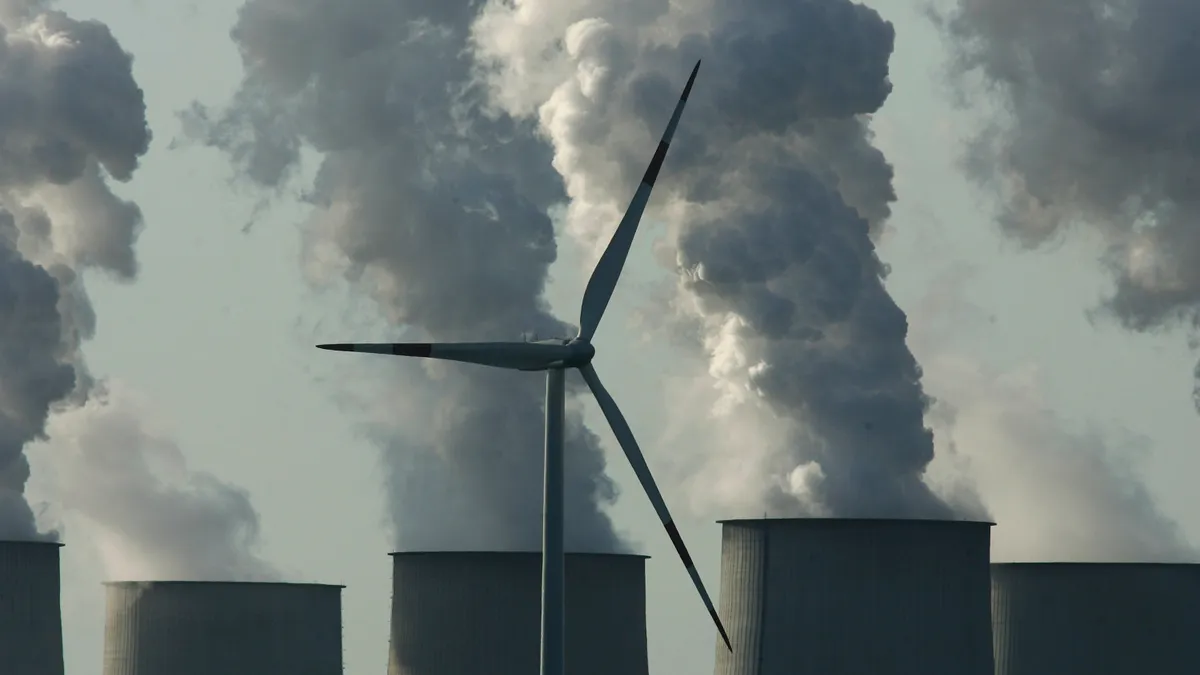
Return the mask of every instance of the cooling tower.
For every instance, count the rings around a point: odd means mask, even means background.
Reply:
[[[721,615],[731,636],[733,654],[717,639],[716,675],[993,675],[989,597],[990,523],[920,520],[766,519],[722,521]]]
[[[61,620],[59,543],[0,541],[0,671],[6,675],[64,675],[64,665]]]
[[[514,552],[423,552],[392,554],[394,568],[389,675],[527,675],[539,673],[541,554]],[[566,675],[648,675],[645,605],[645,556],[569,553],[565,560],[566,606]]]
[[[1061,563],[1012,563],[992,565],[992,601],[996,675],[1195,675],[1200,672],[1200,651],[1195,644],[1200,637],[1200,564]]]
[[[342,675],[341,587],[302,583],[172,582],[108,582],[103,675]]]

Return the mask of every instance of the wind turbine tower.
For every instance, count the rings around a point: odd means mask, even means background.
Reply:
[[[578,369],[597,401],[726,644],[732,652],[727,633],[702,582],[626,420],[600,380],[591,363],[596,351],[591,341],[615,289],[642,216],[699,69],[697,61],[638,189],[586,285],[581,307],[579,332],[576,337],[516,342],[429,343],[350,343],[317,345],[320,349],[446,360],[512,370],[546,372],[542,567],[541,648],[541,675],[564,675],[564,485],[563,462],[565,402],[565,373],[568,368]]]

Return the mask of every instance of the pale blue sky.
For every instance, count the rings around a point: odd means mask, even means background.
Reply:
[[[148,226],[138,245],[143,275],[133,287],[89,280],[99,319],[98,337],[85,348],[95,373],[120,378],[153,399],[154,410],[171,427],[193,466],[248,488],[262,517],[265,556],[298,580],[348,584],[343,598],[347,674],[381,673],[385,670],[390,572],[374,449],[354,435],[315,377],[343,363],[311,348],[318,338],[356,338],[337,326],[337,306],[312,297],[299,280],[298,207],[278,207],[248,235],[240,231],[254,203],[230,188],[226,162],[210,151],[167,148],[179,129],[174,114],[194,99],[217,104],[228,98],[241,74],[237,55],[227,35],[239,2],[218,0],[201,3],[66,0],[63,10],[104,20],[135,58],[135,76],[146,92],[155,144],[132,183],[117,190],[142,205]],[[1146,468],[1149,484],[1166,512],[1180,521],[1192,541],[1200,540],[1199,500],[1188,488],[1200,465],[1193,453],[1200,423],[1190,403],[1192,358],[1183,335],[1137,336],[1089,324],[1082,314],[1105,290],[1093,253],[1073,245],[1051,253],[1018,254],[993,233],[983,206],[951,165],[963,121],[951,112],[936,83],[943,55],[934,32],[905,0],[876,0],[871,3],[898,26],[897,52],[892,62],[895,93],[877,122],[880,143],[896,167],[900,201],[882,253],[895,271],[888,285],[903,307],[913,307],[940,272],[960,263],[979,267],[968,296],[996,318],[991,332],[963,335],[963,350],[1001,369],[1034,362],[1043,369],[1049,403],[1069,418],[1119,424],[1154,440],[1155,452]],[[711,672],[713,630],[621,456],[610,455],[611,472],[627,494],[612,512],[619,529],[632,533],[648,553],[649,619],[652,671],[664,675]],[[99,675],[103,626],[101,572],[68,530],[64,555],[64,623],[68,668],[71,675]],[[605,333],[597,366],[652,456],[661,430],[662,396],[646,379],[665,369],[660,356],[611,329]],[[650,229],[611,308],[613,327],[629,319],[639,284],[661,277],[649,256]],[[719,527],[687,519],[676,507],[702,574],[714,591],[718,580]],[[569,316],[582,284],[579,258],[567,247],[554,275],[553,302]]]

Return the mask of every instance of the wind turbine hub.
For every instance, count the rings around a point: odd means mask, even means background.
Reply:
[[[577,337],[567,342],[565,346],[570,350],[570,354],[564,361],[564,366],[578,368],[589,364],[593,360],[595,353],[595,349],[589,340]]]
[[[564,675],[564,619],[562,563],[563,515],[563,478],[561,456],[563,451],[565,403],[563,369],[576,368],[591,391],[648,498],[728,649],[733,652],[729,636],[684,544],[627,422],[591,365],[596,350],[591,343],[617,283],[679,119],[698,72],[697,61],[643,178],[585,287],[577,336],[538,340],[535,335],[526,335],[522,342],[389,343],[348,343],[317,345],[323,349],[437,359],[518,371],[547,373],[543,515],[543,555],[554,564],[543,565],[541,675]]]

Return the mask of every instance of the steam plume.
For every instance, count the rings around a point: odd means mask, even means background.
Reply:
[[[272,581],[278,579],[278,573],[254,553],[259,537],[259,519],[246,492],[208,474],[190,469],[180,449],[166,434],[147,425],[151,417],[145,401],[116,381],[97,385],[84,405],[53,416],[49,425],[50,438],[47,487],[62,500],[62,507],[80,521],[99,551],[109,579]]]
[[[1002,374],[991,373],[969,359],[953,354],[942,354],[928,361],[927,385],[940,397],[933,418],[939,441],[939,455],[959,459],[998,524],[993,537],[993,559],[1011,561],[1196,562],[1200,557],[1184,538],[1176,522],[1162,512],[1142,478],[1137,460],[1148,450],[1145,440],[1122,432],[1096,428],[1072,429],[1040,400],[1037,370],[1029,369]]]
[[[95,319],[79,274],[95,267],[121,280],[132,280],[137,270],[132,247],[142,222],[138,208],[113,196],[105,179],[128,180],[149,143],[142,92],[132,78],[131,60],[102,23],[75,20],[60,12],[41,10],[43,3],[7,1],[0,5],[0,327],[0,496],[0,539],[55,538],[57,533],[39,534],[23,492],[30,472],[24,446],[43,435],[51,408],[84,399],[92,385],[79,353],[80,343],[94,333]]]
[[[1116,288],[1102,307],[1129,330],[1144,331],[1181,324],[1195,329],[1200,323],[1200,175],[1200,119],[1193,113],[1200,102],[1200,74],[1192,67],[1200,53],[1195,36],[1200,27],[1200,5],[1186,0],[1072,0],[1045,3],[1032,0],[959,0],[941,20],[955,54],[954,80],[966,94],[974,81],[984,83],[1000,110],[970,144],[964,162],[979,183],[995,190],[1003,208],[1000,223],[1006,234],[1032,248],[1082,229],[1100,235],[1106,247],[1104,262],[1112,273]]]
[[[932,291],[912,311],[916,329],[909,342],[926,367],[925,384],[938,399],[929,418],[937,433],[938,453],[930,471],[941,491],[953,498],[963,479],[973,485],[997,523],[992,538],[993,560],[1008,561],[1133,562],[1200,562],[1200,554],[1186,540],[1177,524],[1160,508],[1144,481],[1139,464],[1149,451],[1148,441],[1121,430],[1088,424],[1079,429],[1054,413],[1041,394],[1041,379],[1037,368],[1025,367],[1001,373],[991,370],[964,354],[954,343],[965,330],[975,334],[994,330],[985,312],[968,301],[964,291],[974,272],[959,266],[937,277]]]
[[[146,431],[125,390],[110,391],[106,383],[89,377],[80,344],[94,334],[97,322],[83,283],[85,273],[97,269],[120,281],[134,281],[138,270],[134,246],[143,223],[139,207],[113,195],[107,180],[129,181],[150,141],[142,92],[132,76],[131,61],[105,25],[46,9],[48,3],[3,1],[0,8],[0,274],[0,539],[57,538],[57,532],[39,534],[24,492],[31,471],[25,448],[46,435],[48,418],[54,436],[38,466],[48,474],[49,493],[67,512],[84,518],[105,554],[111,573],[186,575],[260,575],[266,568],[245,551],[256,535],[257,519],[243,494],[207,476],[188,472],[176,448]],[[163,478],[150,465],[157,460],[176,475]]]
[[[889,96],[888,63],[894,40],[894,28],[867,7],[844,0],[712,0],[694,3],[633,3],[598,0],[493,1],[486,5],[474,27],[474,40],[495,106],[536,120],[555,148],[554,167],[563,175],[569,197],[568,230],[595,252],[619,219],[692,62],[703,57],[703,70],[659,182],[652,212],[669,225],[668,252],[680,276],[674,304],[723,392],[723,407],[737,417],[766,417],[781,430],[775,445],[755,458],[754,502],[736,501],[748,515],[816,513],[839,516],[946,517],[953,511],[922,482],[925,468],[933,458],[933,439],[923,420],[928,404],[920,383],[921,370],[906,346],[907,321],[882,284],[887,271],[874,249],[894,199],[891,166],[871,143],[870,118]],[[733,444],[722,449],[730,458],[752,452]]]
[[[301,148],[310,147],[322,155],[312,192],[313,212],[306,226],[306,267],[317,283],[340,277],[371,298],[394,331],[392,340],[421,334],[436,341],[512,339],[531,329],[544,337],[570,335],[570,330],[551,314],[542,296],[548,269],[558,253],[547,208],[562,197],[561,179],[551,170],[549,148],[533,137],[531,125],[516,123],[503,114],[483,114],[480,89],[471,84],[471,58],[465,51],[476,4],[459,0],[343,0],[339,2],[250,0],[241,9],[232,36],[242,54],[246,77],[227,110],[213,111],[197,105],[184,115],[189,134],[225,151],[244,174],[266,188],[281,188],[296,174]],[[481,548],[537,550],[540,541],[543,378],[470,367],[411,367],[380,363],[387,374],[406,369],[405,385],[388,393],[393,420],[372,426],[371,434],[383,451],[391,522],[399,548]],[[610,550],[622,547],[603,508],[615,496],[597,440],[576,415],[569,421],[567,451],[567,545],[573,549]],[[427,401],[436,401],[416,425],[396,424]]]

